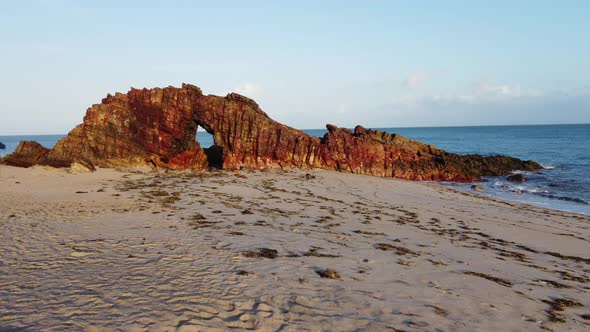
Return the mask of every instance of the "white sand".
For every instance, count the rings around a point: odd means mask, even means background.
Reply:
[[[177,173],[164,174],[102,170],[92,174],[69,174],[63,170],[25,169],[0,166],[0,329],[58,330],[221,331],[232,328],[277,331],[477,331],[590,330],[590,217],[504,202],[428,184],[320,171],[314,171],[315,179],[306,180],[303,172],[243,172],[245,179],[230,173],[197,175]],[[243,253],[260,248],[276,249],[277,258],[247,257]],[[315,272],[327,268],[335,270],[341,279],[323,279]]]

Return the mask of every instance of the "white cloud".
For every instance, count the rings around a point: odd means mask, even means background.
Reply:
[[[519,84],[514,85],[504,84],[495,84],[488,82],[479,82],[475,87],[472,95],[478,99],[504,99],[508,98],[531,97],[537,97],[543,95],[540,91],[528,88],[524,88]]]
[[[590,95],[585,88],[570,89],[555,91],[541,90],[524,87],[518,84],[495,84],[487,82],[480,82],[455,93],[420,95],[411,92],[398,94],[392,98],[386,103],[366,112],[365,120],[368,125],[387,123],[392,126],[432,126],[514,124],[569,123],[588,123],[590,119]]]
[[[493,103],[513,101],[520,99],[532,99],[545,96],[547,94],[539,90],[528,88],[524,88],[518,84],[496,84],[488,82],[479,82],[466,91],[461,93],[438,94],[432,95],[418,95],[410,93],[395,96],[391,100],[392,104],[412,108],[436,105],[465,104],[470,105],[493,104]]]
[[[417,88],[420,85],[430,80],[431,79],[431,75],[425,72],[416,72],[407,77],[403,82],[403,85],[408,88],[413,89]]]
[[[242,84],[241,84],[234,88],[233,91],[237,93],[253,99],[260,96],[260,94],[262,90],[259,84],[247,82]]]

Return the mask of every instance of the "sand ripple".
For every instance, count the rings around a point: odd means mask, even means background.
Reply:
[[[350,331],[413,330],[587,330],[590,304],[589,218],[484,198],[435,186],[319,171],[314,179],[306,179],[303,173],[251,173],[238,177],[230,173],[215,175],[123,173],[104,169],[95,174],[75,176],[55,171],[23,170],[2,167],[0,201],[0,328],[53,331],[224,331],[228,330],[293,331],[341,330]],[[322,278],[317,272],[328,268],[338,272],[338,279]]]

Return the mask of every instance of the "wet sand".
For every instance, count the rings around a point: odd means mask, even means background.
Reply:
[[[474,193],[457,191],[437,185],[321,171],[288,171],[192,174],[102,169],[92,174],[70,174],[64,170],[0,167],[0,330],[179,331],[220,331],[233,330],[288,331],[557,331],[590,329],[590,217],[497,200]]]

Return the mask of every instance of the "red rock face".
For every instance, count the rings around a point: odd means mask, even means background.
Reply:
[[[233,170],[242,168],[259,169],[270,167],[285,168],[320,168],[360,174],[416,180],[431,180],[474,181],[485,175],[502,175],[516,169],[533,170],[541,168],[537,163],[505,157],[462,156],[441,151],[432,146],[387,133],[370,130],[357,126],[354,131],[329,125],[328,132],[322,139],[310,136],[301,131],[281,124],[268,117],[253,100],[231,92],[225,97],[203,95],[199,87],[183,84],[182,88],[133,89],[126,94],[108,95],[102,102],[89,108],[82,124],[75,128],[50,151],[39,151],[39,147],[26,145],[6,159],[15,160],[19,158],[22,165],[43,163],[57,166],[83,158],[99,166],[132,166],[149,165],[171,169],[205,170],[212,166]],[[201,149],[195,138],[198,125],[213,135],[215,146],[209,149]]]
[[[204,128],[213,135],[215,143],[222,151],[223,157],[223,169],[229,169],[250,168],[259,169],[267,167],[308,167],[313,166],[314,155],[320,143],[320,139],[308,135],[303,132],[281,124],[268,117],[253,100],[231,92],[225,98],[210,96],[199,99],[195,109],[195,118],[199,126]]]
[[[175,170],[183,170],[188,169],[196,171],[200,171],[208,168],[209,166],[207,156],[204,149],[197,147],[196,148],[187,150],[174,156],[168,163],[164,163],[160,162],[158,165],[162,167]]]
[[[46,159],[47,155],[50,150],[42,146],[38,143],[33,141],[21,141],[13,153],[9,155],[4,158],[4,163],[11,166],[22,167],[28,168]]]
[[[195,140],[197,127],[192,114],[193,99],[201,95],[200,90],[167,88],[163,89],[141,90],[133,89],[127,94],[108,95],[102,102],[89,108],[84,118],[84,123],[76,127],[63,139],[59,141],[49,155],[56,158],[73,159],[83,156],[89,159],[98,166],[136,166],[145,165],[147,160],[155,160],[159,165],[165,164],[176,155],[200,147]]]
[[[331,169],[353,173],[412,180],[449,181],[469,182],[478,180],[483,176],[493,176],[506,174],[516,169],[528,170],[532,171],[540,169],[540,165],[531,161],[523,161],[515,158],[504,156],[483,157],[478,155],[470,155],[466,156],[449,153],[429,145],[408,139],[399,135],[366,129],[358,125],[354,130],[339,128],[332,125],[327,125],[328,132],[322,140],[321,151],[322,168]]]

